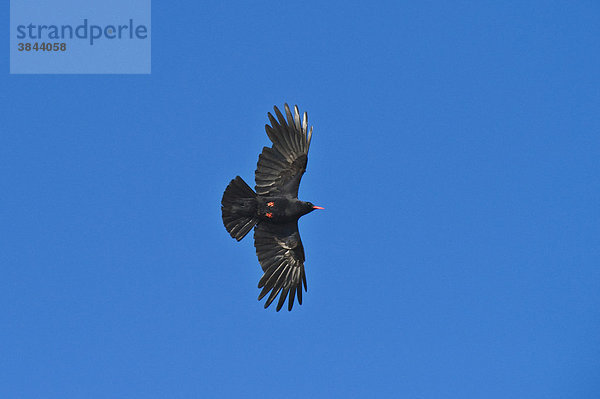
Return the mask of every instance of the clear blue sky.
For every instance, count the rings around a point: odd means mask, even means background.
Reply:
[[[583,1],[448,2],[305,2],[301,3],[212,1],[152,2],[152,75],[8,75],[8,56],[0,58],[0,247],[0,398],[184,398],[203,397],[374,398],[600,398],[600,3]],[[252,182],[258,154],[269,141],[264,131],[267,111],[286,102],[299,105],[315,127],[307,171],[299,195],[327,209],[303,217],[299,227],[306,251],[308,288],[303,305],[278,313],[257,301],[260,271],[251,237],[237,244],[221,226],[220,197],[229,180],[238,174]],[[8,22],[8,6],[4,6],[1,20]]]

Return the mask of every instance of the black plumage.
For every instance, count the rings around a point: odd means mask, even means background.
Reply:
[[[259,157],[255,174],[256,186],[254,191],[238,176],[230,182],[225,191],[221,203],[222,216],[225,227],[232,237],[239,241],[254,227],[254,242],[258,259],[264,273],[257,286],[262,289],[258,298],[260,300],[269,294],[265,304],[265,309],[280,295],[276,310],[279,311],[288,297],[288,310],[292,309],[296,297],[302,305],[302,287],[307,290],[306,276],[304,267],[305,255],[298,229],[298,218],[316,209],[324,209],[307,202],[298,200],[298,191],[301,178],[306,169],[308,154],[312,133],[312,126],[309,131],[306,111],[301,120],[297,105],[293,115],[286,103],[284,107],[286,117],[274,106],[275,116],[268,112],[271,125],[265,125],[266,132],[273,144],[271,148],[265,146]]]

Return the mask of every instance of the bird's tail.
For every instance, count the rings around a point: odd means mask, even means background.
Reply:
[[[246,183],[240,176],[236,176],[228,185],[223,195],[221,203],[222,217],[224,225],[229,234],[238,241],[245,237],[248,233],[256,224],[258,221],[256,210],[257,211],[256,193]]]

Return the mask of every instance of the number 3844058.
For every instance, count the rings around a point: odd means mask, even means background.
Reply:
[[[35,42],[33,43],[18,43],[17,47],[18,51],[66,51],[66,43],[59,43],[43,42],[39,43]]]

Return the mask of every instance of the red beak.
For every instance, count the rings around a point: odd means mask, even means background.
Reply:
[[[319,206],[313,206],[313,209],[318,209],[322,210],[326,208],[324,208]]]

